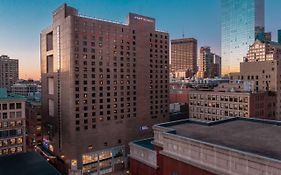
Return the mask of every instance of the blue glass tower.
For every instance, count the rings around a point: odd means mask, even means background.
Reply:
[[[264,32],[264,0],[221,0],[221,44],[222,66],[222,73],[227,74],[230,72],[235,72],[239,71],[239,66],[243,59],[246,55],[249,47],[255,41],[255,37],[257,33]]]

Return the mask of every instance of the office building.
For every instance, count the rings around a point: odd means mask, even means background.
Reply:
[[[199,65],[199,69],[197,75],[198,78],[209,78],[220,77],[221,75],[221,60],[220,56],[216,55],[217,54],[212,53],[210,47],[201,47],[200,50]]]
[[[197,71],[197,40],[193,38],[184,38],[182,39],[177,39],[171,40],[171,72],[175,74],[175,77],[180,78],[182,78],[191,77],[195,75]]]
[[[42,119],[44,127],[43,145],[56,155],[63,159],[70,169],[69,173],[97,173],[102,174],[123,170],[126,164],[127,144],[134,139],[146,137],[152,134],[152,126],[156,123],[168,120],[169,98],[169,34],[155,29],[155,19],[137,14],[130,13],[126,24],[79,15],[76,9],[64,4],[54,11],[52,25],[43,30],[40,35],[42,91]]]
[[[228,120],[209,122],[205,122],[188,119],[179,121],[160,124],[153,127],[154,131],[154,138],[135,141],[130,143],[130,174],[133,175],[143,174],[148,175],[184,175],[188,174],[195,175],[246,175],[269,174],[274,174],[279,175],[281,171],[281,161],[280,143],[281,131],[280,122],[267,120],[243,118],[233,118]]]
[[[259,33],[264,31],[264,0],[221,0],[221,39],[222,73],[227,74],[231,72],[239,72],[239,65],[243,60],[244,56],[246,56],[249,47],[255,40],[255,36]]]
[[[5,88],[9,90],[14,83],[18,80],[19,76],[19,64],[17,59],[10,59],[9,56],[5,55],[1,55],[0,58],[0,88]]]
[[[266,41],[256,40],[253,44],[249,49],[247,56],[244,60],[240,65],[240,73],[230,73],[230,79],[235,80],[253,81],[255,85],[255,91],[271,91],[276,93],[276,102],[275,109],[276,107],[275,113],[276,119],[281,120],[281,97],[280,93],[281,83],[281,68],[279,62],[281,55],[281,44],[271,41]]]
[[[214,121],[234,117],[244,117],[249,118],[249,117],[269,119],[275,119],[275,115],[276,95],[274,92],[265,92],[267,91],[259,92],[254,91],[256,90],[254,82],[248,81],[232,81],[229,83],[223,83],[216,87],[212,90],[189,90],[189,117],[194,118],[200,120],[210,120]]]
[[[25,99],[21,96],[20,96],[13,94],[8,94],[6,89],[2,88],[0,88],[0,156],[13,154],[21,152],[23,152],[26,150],[25,141]]]

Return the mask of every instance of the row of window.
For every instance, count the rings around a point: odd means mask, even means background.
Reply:
[[[198,119],[202,120],[206,120],[213,121],[225,119],[227,117],[217,115],[213,115],[201,114],[194,113],[189,117]]]
[[[76,105],[83,104],[94,104],[96,103],[96,99],[86,100],[88,99],[76,99],[75,102]],[[130,100],[136,101],[137,97],[136,99],[136,95],[135,97],[134,95],[132,99],[131,96],[126,97],[128,98],[120,97],[122,98],[113,98],[113,102],[123,102],[128,101],[126,102],[132,101]],[[103,99],[99,99],[99,103],[105,103],[105,100]],[[108,99],[107,97],[107,101],[109,104],[111,99],[109,97]]]
[[[0,140],[0,148],[3,147],[7,147],[12,145],[21,144],[23,143],[23,138],[21,137],[17,137],[19,138],[14,138],[2,140]]]
[[[236,103],[238,104],[228,103],[223,103],[215,102],[199,101],[190,101],[190,106],[199,106],[203,107],[218,108],[227,109],[244,110],[248,110],[248,104],[242,104]]]
[[[248,110],[241,111],[233,110],[234,109],[230,110],[224,110],[208,108],[196,107],[190,107],[191,114],[192,113],[198,113],[207,114],[205,115],[210,114],[226,116],[237,117],[239,116],[242,117],[247,117],[248,115]]]
[[[21,118],[22,116],[22,112],[20,111],[16,112],[0,112],[0,119],[5,120],[6,119]]]
[[[10,110],[21,109],[22,108],[22,104],[20,103],[4,103],[0,104],[0,110]]]
[[[75,78],[78,79],[79,79],[79,76],[85,80],[88,78],[92,78],[93,79],[97,78],[101,79],[105,78],[106,79],[110,79],[112,76],[115,80],[116,78],[117,80],[118,76],[117,74],[113,74],[113,76],[110,75],[112,74],[104,74],[100,73],[102,74],[93,74],[89,75],[87,74],[83,74],[83,77],[82,74],[75,74]],[[131,80],[132,78],[134,79],[136,78],[136,74],[125,74],[127,75],[123,74],[120,74],[119,77],[120,79],[124,79],[123,81],[125,81],[125,79],[129,79]]]
[[[212,95],[206,95],[194,94],[190,94],[189,98],[192,100],[193,99],[204,100],[221,101],[237,102],[244,103],[248,103],[249,97],[242,97],[232,96],[228,96]]]
[[[84,61],[86,61],[90,62],[89,65],[93,64],[92,61],[96,59],[96,55],[94,54],[82,54],[82,58],[78,53],[75,53],[74,56],[75,60],[75,64],[78,64],[80,59],[81,63],[83,62],[84,65]],[[120,62],[120,64],[126,62],[124,61],[131,62],[136,62],[136,58],[135,57],[131,58],[133,57],[126,57],[126,60],[125,57],[122,57],[118,58],[117,56],[113,56],[113,61],[115,62],[112,62],[117,64],[117,60],[119,64]],[[103,53],[100,53],[99,58],[98,56],[99,60],[103,60],[103,56],[101,54]],[[87,58],[91,58],[91,60],[87,60]],[[100,65],[100,62],[98,65],[102,66],[103,64]]]
[[[97,103],[95,102],[97,99],[97,102],[99,97],[101,102],[102,101],[103,101],[102,97],[108,97],[112,96],[117,97],[118,95],[123,97],[120,98],[126,97],[126,95],[129,97],[133,97],[136,95],[136,91],[129,91],[131,90],[125,91],[119,91],[118,93],[116,92],[112,93],[108,92],[102,92],[102,90],[100,90],[100,93],[92,93],[91,95],[86,92],[84,92],[84,93],[80,95],[79,93],[76,93],[75,96],[76,99],[81,98],[91,98],[93,101],[94,99],[93,103]],[[107,98],[107,102],[109,102],[112,100],[108,99]]]
[[[76,66],[75,68],[74,66],[74,73],[78,73],[87,72],[91,73],[96,71],[96,69],[94,68],[88,69],[88,67],[80,67]],[[122,68],[118,69],[114,68],[115,69],[112,69],[114,73],[120,72],[118,73],[123,73],[127,72],[125,73],[129,73],[133,72],[131,73],[136,73],[136,70],[134,69],[130,70],[132,69],[126,69]],[[100,68],[99,70],[101,72],[102,72]],[[158,70],[155,71],[158,72]],[[167,70],[166,73],[168,72]],[[162,71],[161,72],[162,74]]]
[[[16,120],[18,121],[8,121],[0,122],[0,128],[5,128],[18,127],[23,125],[23,122],[20,120]]]
[[[3,130],[1,131],[0,129],[0,138],[4,138],[13,137],[19,136],[23,134],[23,130],[21,129],[11,129],[9,130]]]
[[[91,126],[92,129],[96,129],[96,120],[97,120],[96,118],[92,118],[92,119],[91,123],[88,119],[84,119],[82,123],[80,120],[76,120],[75,122],[76,126],[76,131],[80,131],[82,127],[84,130],[88,130]],[[127,114],[123,114],[119,116],[121,117],[119,117],[116,115],[113,116],[113,119],[112,116],[102,116],[98,117],[98,120],[101,122],[106,121],[110,121],[111,119],[117,120],[118,118],[123,119],[126,117],[128,118],[132,117],[136,117],[136,113],[131,113]],[[82,124],[83,126],[83,127],[81,126]],[[77,116],[76,117],[77,119]]]
[[[136,80],[131,80],[133,81],[128,80],[124,81],[125,80],[120,80],[119,82],[116,80],[112,81],[108,80],[106,81],[102,80],[96,81],[95,80],[89,81],[85,80],[83,81],[75,80],[75,85],[89,85],[87,84],[95,85],[97,84],[102,85],[106,84],[107,85],[114,84],[112,85],[116,85],[120,84],[118,85],[128,84],[126,85],[132,84],[136,84]],[[109,88],[111,87],[109,86],[108,86]],[[161,81],[163,81],[162,79]],[[167,83],[167,80],[166,81]]]
[[[11,154],[18,153],[23,151],[23,147],[21,146],[17,147],[15,147],[4,149],[0,149],[0,157],[2,155],[6,155]]]
[[[111,111],[109,110],[105,112],[106,111],[101,111],[101,110],[98,112],[85,112],[82,114],[78,113],[76,114],[76,118],[78,118],[82,115],[85,118],[89,117],[89,113],[92,117],[96,117],[98,115],[102,116],[105,115],[109,115],[111,114]],[[123,109],[115,110],[112,111],[112,113],[116,115],[118,113],[123,114],[132,112],[136,112],[136,108],[127,108],[127,110]]]

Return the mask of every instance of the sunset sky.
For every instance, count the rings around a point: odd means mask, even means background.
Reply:
[[[124,21],[128,13],[132,12],[156,18],[157,28],[169,32],[171,39],[180,38],[184,35],[186,37],[195,37],[198,41],[198,47],[205,46],[210,46],[215,53],[220,54],[220,0],[164,0],[160,1],[150,0],[74,0],[70,1],[52,0],[0,0],[0,55],[4,54],[20,60],[20,78],[26,79],[31,78],[36,79],[40,78],[39,40],[40,31],[50,25],[52,20],[52,12],[60,5],[65,2],[70,5],[78,9],[79,13],[95,17],[119,21]],[[273,32],[273,39],[276,40],[276,30],[281,28],[281,19],[280,14],[281,0],[265,0],[266,4],[265,9],[265,30]]]

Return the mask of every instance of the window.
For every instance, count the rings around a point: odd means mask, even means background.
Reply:
[[[16,109],[21,109],[21,103],[16,103]]]
[[[3,110],[7,110],[7,104],[2,104],[2,108]]]
[[[9,105],[9,109],[15,109],[15,103],[10,103]]]
[[[54,101],[51,99],[49,99],[49,116],[55,117],[54,116]]]
[[[46,66],[47,64],[46,72],[48,73],[52,73],[53,71],[53,55],[49,55],[48,57],[47,55],[47,63]]]
[[[48,78],[48,94],[53,95],[54,93],[54,79],[52,78]]]
[[[53,50],[53,32],[51,32],[47,34],[46,37],[46,48],[47,46],[46,50],[48,51]]]

